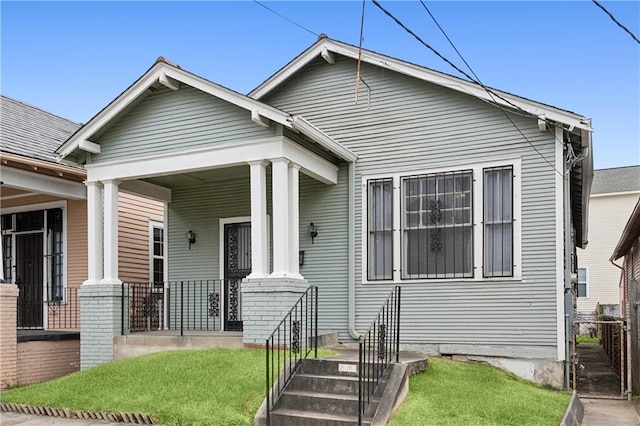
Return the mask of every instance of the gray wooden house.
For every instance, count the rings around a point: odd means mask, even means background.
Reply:
[[[353,342],[369,322],[392,285],[403,288],[401,344],[404,348],[484,359],[536,382],[562,386],[570,332],[564,315],[572,313],[572,275],[575,271],[574,247],[586,245],[588,204],[592,173],[590,120],[578,114],[492,89],[364,49],[357,83],[358,48],[323,37],[245,97],[161,59],[58,149],[61,158],[86,165],[89,218],[89,273],[82,304],[91,310],[101,309],[101,320],[120,324],[119,296],[122,286],[117,273],[117,193],[124,189],[165,201],[166,281],[150,286],[175,296],[180,282],[206,282],[205,296],[191,295],[191,299],[206,298],[208,309],[193,322],[224,332],[241,330],[245,346],[260,345],[294,300],[310,284],[319,286],[320,329],[338,333],[340,341]],[[157,327],[170,328],[179,311],[163,297]],[[109,342],[120,330],[116,326],[91,339]],[[83,318],[82,327],[96,326]]]

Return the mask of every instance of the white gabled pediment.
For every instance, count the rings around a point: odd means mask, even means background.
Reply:
[[[182,85],[187,85],[224,101],[244,109],[250,112],[252,121],[263,127],[269,127],[271,121],[293,129],[291,115],[282,111],[185,71],[161,58],[142,76],[113,101],[76,132],[63,144],[55,151],[62,159],[77,150],[82,150],[95,154],[100,153],[100,146],[90,140],[92,136],[103,131],[117,119],[119,115],[148,95],[148,90],[161,85],[171,90],[178,91]]]

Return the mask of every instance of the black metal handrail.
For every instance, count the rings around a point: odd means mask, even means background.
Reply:
[[[127,329],[131,332],[148,331],[161,329],[180,330],[180,336],[184,335],[184,331],[218,331],[223,329],[222,324],[225,317],[222,307],[222,299],[221,294],[225,286],[225,280],[185,280],[181,281],[122,283],[122,307],[121,331],[123,335]]]
[[[317,357],[318,323],[318,287],[310,286],[303,294],[266,340],[266,415],[267,425],[270,425],[270,414],[295,373],[300,369],[303,359],[307,358],[311,352]]]
[[[358,424],[362,425],[362,419],[386,372],[392,360],[392,356],[395,355],[395,362],[399,362],[400,311],[401,301],[401,286],[396,286],[389,294],[376,315],[367,332],[362,335],[359,340],[359,358],[358,371],[359,381]]]

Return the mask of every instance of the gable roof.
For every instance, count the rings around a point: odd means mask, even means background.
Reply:
[[[159,84],[174,90],[179,90],[179,84],[185,84],[251,112],[251,119],[259,125],[266,126],[272,121],[302,133],[337,156],[348,161],[353,161],[357,156],[324,133],[311,126],[301,117],[297,118],[286,112],[212,82],[187,71],[159,56],[152,67],[115,99],[92,118],[88,123],[78,130],[55,151],[62,159],[78,149],[94,153],[100,153],[100,146],[89,140],[93,135],[100,131],[121,113],[132,106],[153,86]]]
[[[57,157],[55,151],[59,145],[80,128],[80,124],[73,122],[17,100],[1,95],[0,100],[0,151],[7,153],[49,162],[57,163]]]
[[[610,259],[612,261],[616,260],[626,255],[634,243],[640,236],[640,196],[634,209],[622,233],[618,243]]]
[[[473,96],[508,109],[520,109],[536,117],[542,117],[546,119],[565,124],[569,127],[588,131],[592,131],[589,119],[569,111],[558,108],[491,88],[491,90],[505,99],[501,99],[490,94],[481,85],[450,75],[368,50],[362,49],[361,56],[358,47],[334,40],[322,35],[319,40],[249,93],[250,98],[261,99],[317,57],[321,56],[331,63],[333,54],[337,54],[357,60],[360,56],[363,62],[367,63],[397,72]]]
[[[591,195],[601,194],[605,194],[640,191],[640,165],[638,166],[633,166],[614,168],[602,169],[594,170],[594,175]]]

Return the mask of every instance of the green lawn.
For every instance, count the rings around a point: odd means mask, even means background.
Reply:
[[[426,425],[470,425],[477,426],[490,425],[539,426],[548,425],[558,426],[570,400],[570,392],[559,392],[536,386],[491,367],[479,364],[462,363],[430,357],[427,371],[413,376],[410,381],[410,390],[406,400],[389,423],[393,426]]]
[[[109,363],[48,382],[6,391],[0,394],[2,401],[92,411],[147,413],[164,425],[251,425],[256,412],[264,397],[264,351],[244,349],[216,349],[210,350],[165,352]],[[406,401],[392,420],[392,425],[557,425],[567,407],[570,395],[541,388],[514,378],[496,369],[482,365],[457,363],[430,357],[428,371],[414,376],[410,379],[410,392]],[[321,355],[331,355],[330,351],[322,351]]]

